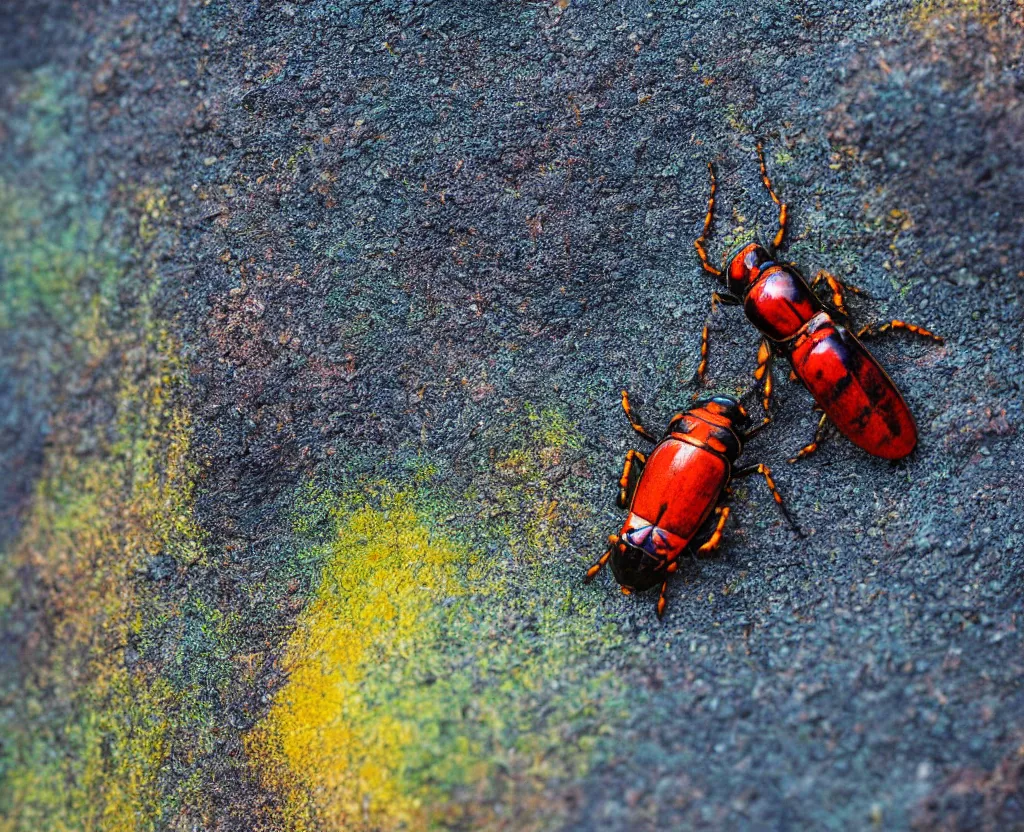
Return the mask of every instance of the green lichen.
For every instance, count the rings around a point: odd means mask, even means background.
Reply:
[[[573,597],[545,566],[559,524],[583,516],[569,491],[551,482],[551,475],[581,443],[567,419],[557,410],[530,407],[511,429],[512,445],[496,462],[494,480],[456,497],[433,465],[417,457],[403,481],[364,483],[358,493],[334,494],[322,484],[307,484],[301,491],[308,518],[297,516],[292,525],[303,534],[322,527],[328,511],[331,528],[324,542],[310,541],[311,557],[322,561],[322,577],[314,598],[302,613],[283,660],[290,680],[277,694],[269,715],[247,738],[250,759],[262,770],[265,783],[287,797],[289,829],[380,829],[496,826],[500,810],[516,829],[555,828],[563,815],[556,785],[580,776],[590,764],[603,732],[623,718],[622,690],[614,674],[594,672],[587,658],[618,644],[617,632],[599,623],[596,606]],[[522,530],[505,523],[504,514],[541,518]],[[481,514],[477,500],[485,492],[496,496],[495,511]],[[476,542],[488,539],[502,544],[488,553]]]
[[[69,446],[58,441],[49,455],[21,535],[3,565],[6,576],[27,570],[38,577],[41,607],[59,622],[59,638],[48,639],[43,630],[28,660],[33,672],[23,680],[12,705],[0,714],[6,737],[0,785],[1,830],[126,830],[155,828],[161,807],[160,771],[169,750],[168,729],[177,700],[172,685],[126,655],[144,643],[158,604],[138,575],[152,557],[201,548],[198,531],[182,513],[191,485],[188,457],[190,421],[171,395],[182,372],[166,334],[150,334],[156,342],[147,360],[152,372],[140,378],[131,362],[126,362],[116,398],[119,415],[114,442],[100,442],[97,455],[83,459]],[[10,619],[23,615],[16,597],[5,612]]]
[[[731,252],[752,241],[758,239],[758,233],[756,228],[746,228],[740,226],[723,235],[722,251]]]
[[[166,788],[165,775],[175,731],[184,730],[202,747],[209,709],[198,685],[178,684],[153,663],[162,637],[181,612],[162,598],[146,576],[151,563],[163,559],[178,566],[203,562],[204,537],[191,512],[196,469],[191,450],[192,420],[180,397],[186,376],[177,341],[152,313],[149,300],[156,282],[156,240],[168,206],[156,191],[126,188],[118,208],[77,193],[66,122],[78,99],[56,76],[42,69],[23,80],[19,139],[33,154],[24,171],[0,164],[0,328],[14,327],[25,356],[51,374],[59,391],[70,381],[86,380],[92,402],[111,417],[90,422],[57,409],[40,477],[17,538],[0,557],[0,626],[5,638],[17,637],[23,661],[0,680],[0,831],[146,830],[159,828],[181,791]],[[206,639],[213,659],[223,661],[226,623],[207,611],[199,611],[211,623]]]
[[[0,178],[0,261],[3,265],[0,283],[0,329],[7,329],[30,320],[41,320],[67,330],[71,328],[90,298],[102,299],[110,296],[120,274],[116,264],[103,248],[100,222],[90,216],[56,226],[49,219],[51,212],[38,195],[20,191]]]
[[[102,231],[103,206],[85,204],[74,185],[74,161],[70,158],[71,140],[66,130],[77,100],[69,91],[69,81],[45,67],[20,77],[21,87],[12,99],[18,116],[8,123],[16,144],[30,155],[0,165],[0,330],[23,324],[37,327],[55,325],[67,332],[94,298],[110,302],[120,272],[111,250],[104,246]],[[16,180],[33,183],[30,189],[20,185]]]

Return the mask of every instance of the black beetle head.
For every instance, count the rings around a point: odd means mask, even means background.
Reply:
[[[641,592],[651,588],[665,580],[665,559],[624,541],[613,549],[610,563],[613,574],[618,583],[625,588],[634,591]]]
[[[775,260],[768,249],[757,242],[749,242],[735,250],[727,256],[723,263],[722,278],[731,294],[743,297],[747,289],[756,279],[762,269]]]

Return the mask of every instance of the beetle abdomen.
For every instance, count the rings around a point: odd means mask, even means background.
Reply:
[[[909,408],[896,386],[875,359],[851,332],[831,320],[827,313],[819,313],[800,337],[794,342],[790,356],[796,374],[839,431],[856,445],[871,454],[888,459],[900,459],[911,453],[917,442],[917,429]]]

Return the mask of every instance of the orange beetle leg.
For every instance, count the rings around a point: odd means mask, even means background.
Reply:
[[[710,313],[706,319],[702,331],[700,354],[700,361],[694,379],[699,384],[703,385],[709,362],[709,340],[710,324],[719,303],[730,305],[734,305],[738,302],[730,296],[723,295],[716,291],[712,296]],[[700,394],[695,394],[695,399]]]
[[[635,416],[630,405],[628,393],[626,390],[622,390],[621,397],[622,406],[628,420],[635,431],[649,441],[653,443],[657,443],[657,438],[641,425]]]
[[[776,486],[774,481],[771,476],[771,472],[768,466],[759,463],[735,471],[732,476],[736,478],[759,474],[763,476],[768,487],[780,509],[789,523],[800,536],[803,536],[803,532],[791,516],[786,508],[781,495]]]
[[[699,383],[703,383],[708,365],[709,337],[709,324],[705,323],[702,330],[702,335],[700,351],[700,360],[696,374],[696,379]],[[714,300],[712,303],[712,315],[714,311]]]
[[[729,507],[720,507],[715,510],[718,520],[710,539],[697,549],[697,555],[701,557],[709,555],[719,546],[722,538],[724,525],[730,513]]]
[[[705,247],[706,240],[711,228],[714,208],[716,188],[716,180],[712,164],[708,161],[708,168],[711,184],[707,210],[702,231],[699,237],[695,240],[694,245],[703,268],[712,275],[718,276],[722,273],[709,262]]]
[[[627,453],[624,463],[622,474],[619,482],[620,488],[617,503],[620,508],[627,508],[631,502],[640,474],[646,461],[646,456],[631,448]]]
[[[860,295],[865,294],[863,290],[844,282],[827,271],[823,269],[818,271],[811,283],[812,290],[822,282],[826,281],[831,293],[831,304],[844,315],[849,316],[848,310],[845,304],[845,291]]]
[[[824,433],[828,422],[827,414],[822,414],[813,439],[811,443],[800,449],[796,455],[788,460],[791,464],[812,454],[816,451]]]
[[[867,337],[898,329],[902,329],[917,335],[931,339],[941,344],[945,339],[924,328],[901,320],[892,320],[881,325],[873,324],[865,326],[857,333],[858,337]]]
[[[783,244],[788,220],[788,208],[786,204],[781,202],[774,190],[767,173],[762,146],[760,142],[757,145],[757,153],[759,162],[762,181],[770,196],[773,201],[779,209],[778,222],[778,229],[773,239],[772,244],[773,248],[777,249]]]
[[[612,553],[612,546],[611,544],[602,557],[587,570],[584,580],[585,585],[586,584],[590,583],[594,578],[607,563]]]
[[[666,594],[668,581],[667,580],[662,583],[659,599],[657,605],[657,613],[659,620],[663,616],[667,603]]]
[[[753,374],[756,381],[763,381],[762,398],[763,407],[766,415],[769,411],[773,385],[771,366],[772,352],[767,340],[762,339],[758,352],[757,365]]]

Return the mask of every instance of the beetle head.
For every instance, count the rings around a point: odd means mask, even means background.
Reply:
[[[613,549],[610,565],[615,578],[622,587],[634,591],[641,592],[651,588],[664,580],[666,561],[664,557],[660,557],[640,546],[636,546],[624,539]]]
[[[725,259],[722,274],[722,279],[731,293],[740,297],[744,296],[748,287],[754,282],[762,269],[769,263],[773,262],[773,257],[767,248],[756,242],[750,242],[735,250]]]

